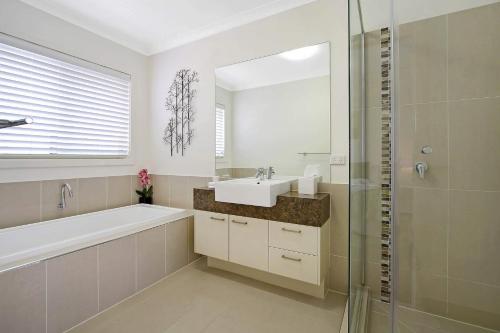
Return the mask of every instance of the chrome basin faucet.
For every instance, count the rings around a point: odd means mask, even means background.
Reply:
[[[66,198],[66,190],[68,193],[70,198],[74,197],[73,196],[73,192],[71,186],[67,183],[66,183],[61,186],[61,200],[58,206],[61,209],[63,209],[67,207]]]
[[[256,172],[255,178],[259,178],[261,182],[262,181],[265,179],[265,169],[261,167],[257,169],[257,174]]]
[[[269,165],[267,172],[267,178],[268,180],[272,179],[272,177],[275,173],[274,167],[270,166]]]

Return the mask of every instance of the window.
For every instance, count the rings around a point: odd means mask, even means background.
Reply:
[[[0,155],[4,157],[38,157],[126,157],[129,152],[130,100],[130,75],[113,70],[49,49],[5,35],[0,34],[0,118],[11,121],[29,117],[33,120],[31,124],[0,129]]]
[[[224,106],[220,105],[217,105],[216,110],[216,158],[223,158],[225,154],[225,111]]]

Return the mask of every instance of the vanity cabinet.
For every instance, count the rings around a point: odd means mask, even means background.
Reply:
[[[318,227],[246,217],[202,211],[195,211],[195,252],[206,256],[296,280],[319,286],[323,284],[328,267],[329,221]]]
[[[268,271],[268,221],[253,218],[229,215],[229,261],[235,263],[261,270]]]
[[[194,232],[194,252],[206,255],[207,256],[227,261],[229,258],[229,248],[228,239],[229,235],[228,220],[228,216],[229,215],[204,211],[195,211]]]
[[[316,227],[301,225],[286,223],[283,222],[269,221],[269,244],[271,247],[280,248],[312,255],[318,255],[319,233],[320,228]]]
[[[313,284],[320,284],[320,242],[321,228],[309,226],[292,224],[281,222],[269,221],[269,272],[285,276]]]
[[[319,284],[318,277],[318,257],[316,256],[278,248],[269,247],[269,272],[313,284]]]

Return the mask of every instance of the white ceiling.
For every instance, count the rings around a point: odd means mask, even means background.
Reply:
[[[290,60],[282,56],[282,53],[227,66],[217,68],[215,72],[217,85],[227,90],[234,91],[238,91],[288,82],[323,76],[330,75],[330,47],[329,43],[324,43],[316,46],[316,53],[309,58],[301,60]]]
[[[144,54],[151,55],[196,40],[296,7],[315,1],[315,0],[166,0],[20,0],[30,5],[55,16]]]

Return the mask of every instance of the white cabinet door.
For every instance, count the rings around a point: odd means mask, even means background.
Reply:
[[[266,271],[268,270],[268,221],[259,219],[244,217],[229,215],[229,261],[238,264]]]
[[[318,255],[319,239],[319,232],[320,228],[316,227],[301,225],[286,223],[283,222],[269,221],[269,245],[273,247],[280,248],[309,254]]]
[[[314,284],[319,285],[318,272],[318,257],[316,256],[302,253],[285,250],[272,247],[269,247],[269,272],[291,278]]]
[[[194,232],[194,251],[197,253],[223,260],[228,260],[228,238],[229,234],[228,219],[228,215],[226,214],[215,213],[204,211],[195,211]]]

